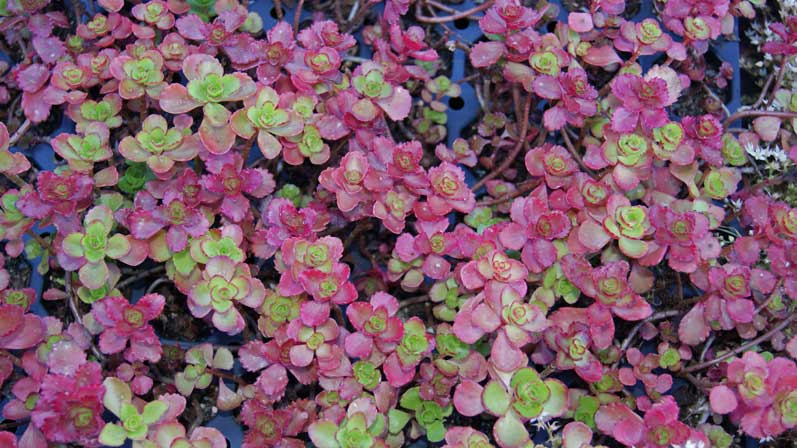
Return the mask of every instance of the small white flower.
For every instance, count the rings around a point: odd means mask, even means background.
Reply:
[[[705,443],[702,441],[698,440],[696,441],[692,440],[688,440],[684,445],[676,445],[674,444],[670,446],[673,448],[705,448]]]

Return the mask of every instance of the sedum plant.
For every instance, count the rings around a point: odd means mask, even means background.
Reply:
[[[403,1],[258,2],[194,0],[101,0],[88,4],[30,0],[0,2],[0,289],[0,447],[127,446],[138,448],[295,448],[488,447],[732,447],[767,441],[786,445],[797,427],[797,188],[797,97],[793,72],[797,50],[797,12],[784,1],[779,12],[758,0],[667,0],[640,17],[633,1],[562,2],[495,0],[473,3]],[[724,50],[736,45],[748,71],[741,108],[734,94],[742,87]]]

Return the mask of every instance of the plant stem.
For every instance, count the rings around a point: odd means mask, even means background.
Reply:
[[[767,79],[761,91],[759,98],[748,109],[757,109],[763,102],[765,98],[770,86],[775,78],[775,74],[773,71]]]
[[[27,236],[28,235],[32,238],[45,250],[49,250],[51,246],[49,242],[48,242],[40,235],[34,232],[30,229],[26,231]]]
[[[123,288],[137,281],[145,278],[153,274],[161,272],[165,269],[165,265],[160,265],[155,267],[141,272],[120,282],[116,286],[116,288],[121,290]]]
[[[295,12],[294,17],[293,24],[294,32],[298,32],[300,23],[301,14],[304,4],[304,0],[298,0],[297,8]]]
[[[523,183],[518,186],[517,190],[510,192],[498,197],[484,200],[476,203],[476,206],[489,206],[500,205],[526,193],[527,192],[532,190],[540,184],[540,180],[534,180],[532,181],[528,181]]]
[[[727,359],[737,355],[771,338],[777,333],[784,329],[797,318],[797,313],[793,313],[770,330],[762,335],[714,359],[690,366],[682,370],[686,373],[697,371],[714,365]]]
[[[428,293],[423,295],[417,296],[401,300],[399,303],[399,310],[414,305],[423,303],[429,300]]]
[[[82,316],[78,308],[76,296],[73,292],[72,287],[72,271],[67,271],[64,278],[65,290],[67,297],[69,308],[76,322],[82,326],[83,324]],[[91,340],[91,350],[95,357],[102,362],[105,358],[103,354],[98,349],[94,343],[93,338]]]
[[[622,343],[618,360],[613,367],[616,367],[623,355],[629,347],[636,335],[644,324],[651,322],[676,316],[682,313],[678,310],[669,310],[652,314],[652,315],[636,324]]]
[[[515,146],[512,151],[502,163],[495,169],[476,182],[472,188],[472,191],[476,191],[488,181],[502,174],[514,161],[522,149],[526,144],[526,139],[529,127],[529,117],[531,105],[531,94],[526,99],[523,111],[521,125],[521,131]]]
[[[735,121],[743,118],[752,117],[765,116],[781,118],[797,118],[797,112],[756,110],[747,110],[743,111],[738,111],[727,118],[723,123],[723,127],[726,129]]]
[[[594,172],[586,166],[581,157],[578,153],[569,136],[565,127],[561,133],[566,146],[571,155],[576,161],[581,169],[588,174],[594,179],[596,176]]]
[[[243,387],[247,386],[246,381],[240,377],[218,370],[214,368],[208,368],[207,371],[213,375],[219,378],[227,379],[235,382],[239,387]]]
[[[448,16],[434,17],[423,16],[419,14],[416,14],[416,18],[419,22],[436,24],[445,23],[468,17],[473,14],[489,9],[492,5],[494,0],[489,0],[482,4],[464,11],[454,14]]]
[[[18,142],[21,138],[28,130],[32,124],[30,120],[26,119],[14,133],[10,138],[8,142],[8,146],[12,146]]]
[[[756,315],[768,306],[777,295],[780,289],[783,284],[784,280],[780,279],[774,288],[772,292],[765,301],[758,306],[754,311],[754,315]]]

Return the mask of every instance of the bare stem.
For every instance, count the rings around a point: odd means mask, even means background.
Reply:
[[[566,146],[571,155],[576,161],[581,169],[595,179],[596,176],[594,172],[586,166],[581,157],[577,151],[570,138],[565,127],[561,133]]]
[[[743,111],[739,111],[731,115],[724,121],[723,126],[726,129],[735,121],[743,118],[765,116],[780,118],[797,118],[797,112],[783,111],[750,110]]]
[[[618,364],[620,359],[633,341],[643,325],[647,323],[676,316],[682,313],[678,310],[669,310],[652,314],[652,315],[636,324],[632,329],[621,345],[619,358],[614,367]]]
[[[486,175],[472,186],[472,191],[476,191],[488,181],[500,175],[508,168],[509,168],[517,157],[521,150],[525,145],[529,127],[529,117],[531,105],[531,94],[526,99],[523,111],[521,125],[521,131],[515,146],[512,151],[502,163],[495,169]]]
[[[27,236],[28,235],[32,238],[45,250],[49,250],[51,245],[40,235],[29,229],[29,230],[26,231]]]
[[[415,17],[419,22],[436,24],[445,23],[458,20],[458,19],[467,18],[473,14],[489,9],[495,0],[489,0],[482,4],[464,11],[454,14],[446,16],[434,17],[423,16],[419,14]]]
[[[509,201],[530,191],[537,187],[540,183],[539,179],[525,182],[518,186],[517,190],[505,194],[496,198],[487,199],[479,202],[476,205],[481,207],[499,205]]]
[[[12,146],[18,142],[21,138],[28,130],[32,124],[30,120],[26,119],[14,133],[10,138],[8,142],[8,146]]]
[[[297,8],[294,15],[293,26],[295,32],[298,32],[300,23],[301,14],[304,4],[304,0],[298,0]]]
[[[756,308],[753,315],[756,315],[768,306],[774,299],[777,296],[784,281],[783,279],[780,279],[767,299]]]
[[[428,293],[423,295],[417,296],[401,300],[399,303],[399,310],[410,306],[427,302],[429,299]]]
[[[793,313],[770,330],[762,335],[740,346],[733,350],[711,360],[703,362],[687,367],[683,371],[687,373],[701,370],[712,366],[727,359],[737,355],[765,341],[770,339],[777,333],[784,329],[797,318],[797,313]]]
[[[120,282],[116,286],[116,288],[121,290],[123,288],[137,281],[145,278],[162,271],[166,268],[164,267],[166,266],[160,265],[155,267],[141,272]]]
[[[67,271],[64,278],[65,290],[69,308],[76,322],[82,326],[83,324],[82,316],[77,306],[77,299],[76,294],[73,293],[72,284],[72,271]],[[91,350],[97,359],[101,361],[105,359],[104,355],[98,350],[92,339],[91,344]]]

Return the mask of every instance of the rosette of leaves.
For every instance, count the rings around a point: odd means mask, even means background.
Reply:
[[[498,372],[502,378],[489,381],[484,387],[472,381],[463,381],[457,388],[454,395],[454,405],[459,413],[466,416],[474,416],[486,412],[498,417],[493,429],[495,437],[501,446],[521,446],[530,439],[523,422],[536,419],[543,420],[563,415],[568,409],[568,390],[561,381],[554,379],[543,380],[535,369],[526,367],[511,373]]]
[[[156,174],[167,174],[177,162],[184,162],[192,160],[197,154],[200,146],[197,138],[191,134],[189,119],[188,126],[182,127],[169,128],[165,118],[159,115],[150,115],[143,122],[142,129],[135,137],[127,136],[119,143],[119,151],[125,158],[134,162],[145,163]]]
[[[319,448],[370,448],[376,446],[376,439],[385,429],[385,419],[381,414],[377,414],[374,422],[369,425],[366,414],[357,412],[344,418],[338,425],[328,420],[321,420],[310,425],[308,432],[313,443]]]
[[[103,400],[105,407],[119,419],[119,423],[107,423],[103,428],[99,436],[99,442],[105,445],[115,447],[124,445],[127,440],[140,441],[145,439],[150,427],[159,421],[169,408],[168,402],[161,400],[155,400],[139,407],[133,404],[133,395],[129,385],[114,377],[104,379],[105,394]]]
[[[236,137],[230,125],[231,112],[220,103],[243,100],[256,92],[256,84],[244,73],[224,74],[224,68],[216,58],[202,53],[186,56],[182,66],[183,72],[189,81],[187,87],[180,84],[171,84],[164,89],[159,98],[161,108],[165,111],[174,114],[182,114],[203,106],[204,117],[198,132],[201,141],[212,154],[225,154],[231,149]]]
[[[117,297],[122,296],[122,292],[116,288],[116,285],[119,281],[121,277],[121,272],[117,266],[113,265],[109,265],[109,274],[108,279],[105,284],[96,289],[89,288],[83,285],[77,288],[77,294],[79,299],[85,303],[90,304],[107,297]]]
[[[185,362],[188,364],[182,373],[180,372],[175,375],[175,385],[181,395],[188,396],[196,389],[202,390],[208,387],[211,383],[213,379],[212,369],[225,370],[229,370],[233,368],[234,360],[232,353],[226,348],[220,348],[214,353],[212,344],[207,343],[192,348],[187,351],[185,355]]]
[[[305,126],[301,116],[293,110],[279,108],[280,96],[273,88],[265,86],[261,88],[257,96],[245,101],[246,108],[236,111],[232,116],[231,121],[232,129],[238,136],[248,139],[257,133],[257,143],[260,150],[266,159],[273,159],[279,155],[282,149],[279,137],[289,137],[296,136],[302,133]]]
[[[434,401],[423,400],[420,395],[420,387],[413,387],[406,391],[402,396],[399,402],[400,406],[414,412],[414,422],[423,429],[426,434],[427,439],[431,442],[439,442],[444,439],[446,430],[444,419],[453,413],[453,406],[450,405],[442,407]]]
[[[108,127],[103,123],[94,122],[86,126],[83,136],[64,133],[60,134],[51,140],[51,144],[55,152],[67,161],[71,170],[82,172],[90,172],[96,163],[112,158],[112,151],[108,145],[109,133]]]
[[[448,322],[454,322],[456,316],[458,311],[468,298],[468,296],[460,295],[459,288],[459,284],[456,279],[452,277],[444,281],[436,282],[430,290],[429,295],[432,302],[436,303],[433,308],[433,313],[436,318]]]
[[[77,263],[79,267],[79,277],[84,286],[93,289],[101,288],[108,281],[110,273],[106,258],[118,259],[128,254],[131,247],[126,236],[119,234],[110,235],[114,225],[114,220],[112,210],[106,206],[101,205],[93,208],[88,212],[84,220],[84,232],[74,232],[67,235],[62,244],[62,249],[66,255],[79,259]]]

